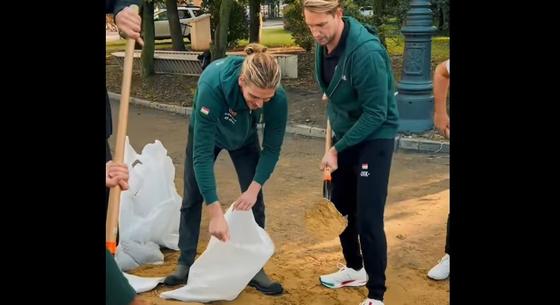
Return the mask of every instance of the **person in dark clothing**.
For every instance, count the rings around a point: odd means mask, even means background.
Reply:
[[[189,268],[194,262],[200,229],[202,202],[210,216],[209,230],[212,235],[223,241],[229,240],[229,230],[217,194],[213,165],[216,158],[221,150],[228,150],[236,170],[242,194],[234,203],[234,208],[240,210],[252,210],[257,224],[264,229],[265,221],[265,208],[261,188],[270,176],[278,161],[287,121],[287,98],[284,90],[280,85],[280,67],[275,58],[267,53],[263,45],[251,44],[244,50],[249,54],[245,57],[233,56],[213,61],[200,76],[189,127],[184,175],[184,195],[181,210],[179,233],[179,247],[181,251],[176,270],[163,281],[169,286],[187,282]],[[279,283],[271,281],[262,268],[248,284],[267,295],[281,294],[284,290]],[[258,142],[257,125],[262,115],[265,126],[262,150]]]
[[[330,289],[348,286],[368,286],[368,296],[360,305],[383,305],[385,287],[385,271],[387,263],[387,245],[384,227],[384,211],[395,138],[399,119],[394,92],[394,83],[390,57],[372,28],[364,26],[352,17],[344,16],[340,0],[303,0],[304,20],[316,42],[315,74],[321,89],[328,98],[327,116],[332,129],[334,146],[324,155],[320,166],[321,170],[328,168],[332,173],[332,201],[339,211],[348,218],[348,225],[340,236],[340,240],[346,264],[337,272],[320,276],[320,283]]]
[[[124,38],[131,38],[136,40],[139,44],[143,45],[143,41],[140,35],[141,29],[141,17],[136,13],[132,12],[128,6],[133,5],[140,5],[140,0],[106,0],[106,4],[105,8],[106,14],[113,14],[115,22],[119,30],[119,34]],[[109,139],[112,134],[112,116],[107,87],[106,90],[106,115],[105,119],[106,157],[106,161],[112,160],[112,155],[109,143]],[[109,187],[106,190],[106,212],[108,208]]]
[[[106,305],[145,305],[146,302],[138,298],[135,291],[118,267],[114,259],[106,248],[106,287],[105,291],[106,297]],[[123,38],[132,37],[141,43],[143,43],[140,37],[140,29],[141,19],[139,15],[131,10],[128,6],[134,4],[138,5],[140,1],[128,0],[122,0],[118,1],[106,1],[106,13],[113,14],[120,33]],[[125,190],[128,188],[128,169],[126,165],[113,163],[108,140],[112,133],[112,125],[111,112],[108,94],[106,88],[106,130],[105,134],[106,142],[106,179],[107,195],[105,204],[107,212],[108,202],[109,188],[118,186]]]
[[[448,91],[450,83],[450,60],[449,59],[437,65],[434,72],[433,81],[434,109],[434,126],[438,133],[446,138],[450,138],[450,127],[449,116],[447,112],[447,103]],[[448,214],[446,238],[444,250],[445,254],[435,266],[430,269],[427,275],[430,278],[434,280],[444,280],[448,278],[450,274],[450,255],[451,251],[449,229],[450,231],[450,223],[451,215]]]

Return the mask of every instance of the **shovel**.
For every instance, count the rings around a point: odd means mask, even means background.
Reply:
[[[333,188],[332,184],[331,171],[331,167],[326,167],[324,170],[323,189],[323,199],[312,205],[305,213],[305,223],[307,231],[316,239],[320,241],[324,241],[331,240],[338,237],[343,232],[347,226],[347,220],[336,208],[332,200],[332,192]],[[327,124],[325,142],[325,153],[327,153],[331,147],[332,143],[332,131],[329,120],[327,118]],[[323,100],[327,102],[328,98],[323,94]]]
[[[119,113],[116,139],[115,152],[113,162],[118,163],[123,163],[124,159],[125,139],[127,131],[128,111],[132,72],[135,39],[127,39],[124,62]],[[109,200],[109,204],[106,223],[106,247],[113,256],[116,251],[116,241],[118,229],[118,222],[120,199],[121,189],[118,184],[110,189]],[[139,8],[135,5],[129,6],[134,12],[138,13]]]
[[[325,167],[324,171],[323,188],[323,197],[329,201],[331,201],[332,189],[332,184],[331,171],[330,167]],[[325,155],[331,147],[332,139],[332,132],[329,120],[327,118],[327,126],[325,134]],[[327,95],[323,94],[322,101],[328,101]]]

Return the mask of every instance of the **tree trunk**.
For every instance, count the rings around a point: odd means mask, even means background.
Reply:
[[[186,50],[183,39],[183,35],[179,18],[177,6],[177,0],[165,0],[167,11],[167,13],[173,50],[178,51],[184,51]]]
[[[155,44],[154,35],[155,37],[154,28],[154,22],[153,18],[154,14],[154,3],[150,1],[143,1],[142,27],[144,44],[142,51],[141,59],[142,63],[142,73],[143,77],[148,77],[154,75],[154,56]]]
[[[260,40],[259,34],[260,30],[260,8],[261,0],[249,0],[249,4],[250,8],[249,15],[250,22],[249,31],[250,31],[249,36],[249,42],[259,42]]]
[[[213,61],[217,59],[225,57],[227,46],[227,41],[229,25],[230,15],[233,4],[233,0],[222,0],[220,7],[220,20],[215,33],[214,41],[211,46],[211,55]]]

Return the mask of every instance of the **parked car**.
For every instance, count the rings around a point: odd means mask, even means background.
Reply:
[[[154,12],[154,23],[155,39],[164,39],[171,38],[168,17],[166,8],[162,8]],[[179,20],[181,25],[181,30],[183,34],[183,37],[187,37],[190,41],[190,26],[187,26],[189,19],[199,16],[201,14],[200,7],[196,6],[177,6],[179,16]]]
[[[371,6],[368,6],[364,7],[360,7],[359,10],[361,15],[366,17],[373,16],[373,7]]]

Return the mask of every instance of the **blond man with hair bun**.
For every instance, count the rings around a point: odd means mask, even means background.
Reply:
[[[164,279],[164,284],[171,285],[186,283],[189,269],[195,259],[200,227],[202,203],[205,202],[206,211],[210,218],[209,233],[225,243],[229,240],[230,234],[217,193],[213,167],[216,158],[221,150],[227,150],[234,164],[242,193],[234,203],[234,209],[243,210],[252,209],[257,224],[263,228],[265,224],[265,207],[261,189],[272,173],[278,161],[287,121],[287,98],[284,90],[280,85],[281,75],[280,66],[274,57],[266,52],[266,48],[258,44],[251,44],[246,47],[246,57],[232,56],[217,60],[208,65],[200,77],[194,99],[194,104],[189,127],[184,174],[184,195],[181,210],[179,234],[179,247],[181,252],[175,272]],[[280,294],[284,291],[281,284],[270,280],[262,268],[248,284],[265,294],[274,295]],[[264,123],[264,135],[262,149],[259,144],[257,125],[261,118]]]

